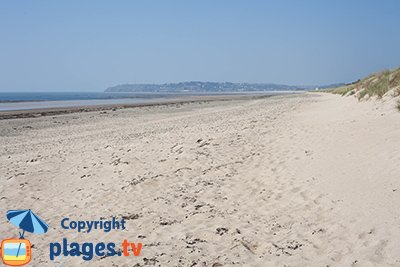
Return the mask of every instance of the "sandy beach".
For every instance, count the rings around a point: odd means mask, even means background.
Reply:
[[[38,117],[0,120],[0,200],[1,214],[10,209],[30,208],[39,214],[50,226],[48,233],[41,235],[26,234],[32,244],[32,266],[75,266],[82,265],[111,266],[323,266],[400,266],[400,178],[400,114],[393,106],[376,101],[358,102],[355,98],[321,93],[306,93],[263,98],[193,102],[54,115]],[[81,257],[58,257],[52,262],[49,258],[49,242],[61,242],[64,237],[71,242],[119,242],[125,239],[144,244],[140,257],[96,257],[90,262],[83,261]],[[127,219],[126,230],[105,232],[98,230],[86,233],[62,229],[59,222],[66,217],[75,220],[90,220],[109,219],[114,217]],[[1,215],[0,220],[1,238],[18,237],[18,231]]]

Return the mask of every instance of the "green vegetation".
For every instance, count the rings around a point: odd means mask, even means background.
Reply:
[[[353,92],[354,86],[352,85],[347,85],[343,86],[336,88],[325,90],[328,92],[336,94],[339,94],[343,96],[350,92]]]
[[[389,90],[394,90],[394,96],[400,95],[400,68],[397,69],[389,71],[388,70],[378,73],[369,76],[363,79],[351,84],[340,87],[327,90],[327,92],[344,95],[351,95],[355,94],[360,100],[367,97],[377,96],[379,98],[383,97]]]

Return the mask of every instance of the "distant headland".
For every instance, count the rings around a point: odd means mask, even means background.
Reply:
[[[122,84],[107,88],[104,92],[235,92],[258,91],[288,91],[305,90],[317,87],[321,88],[328,87],[335,87],[343,84],[328,85],[326,86],[298,86],[268,83],[243,83],[221,82],[212,82],[190,81],[188,82],[156,84]]]

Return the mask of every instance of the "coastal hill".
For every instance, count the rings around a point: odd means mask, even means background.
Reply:
[[[209,82],[191,81],[189,82],[170,83],[158,84],[124,84],[110,87],[105,90],[107,92],[229,92],[252,91],[259,91],[282,90],[301,90],[305,88],[294,86],[275,84],[266,84],[244,83],[218,82]]]
[[[316,88],[336,88],[345,84],[334,84],[323,86],[299,86],[268,83],[243,83],[221,82],[212,82],[190,81],[188,82],[156,84],[123,84],[107,88],[104,92],[234,92],[269,91],[289,91],[304,90]]]

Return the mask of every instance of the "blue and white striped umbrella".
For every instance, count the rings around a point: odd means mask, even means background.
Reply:
[[[25,231],[33,233],[40,234],[46,233],[48,229],[48,225],[29,209],[30,210],[9,210],[6,215],[8,220],[14,225],[18,227],[23,230],[23,232],[21,237],[22,239]]]

